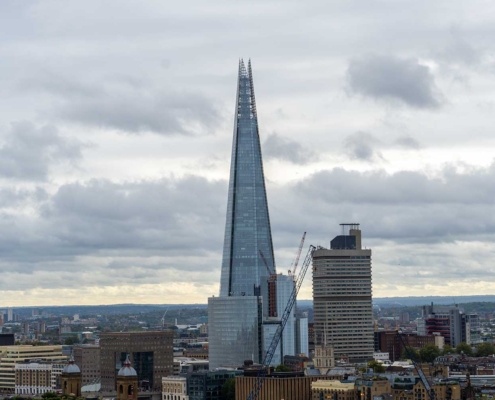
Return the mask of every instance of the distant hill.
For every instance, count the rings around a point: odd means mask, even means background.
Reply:
[[[429,304],[433,302],[435,304],[442,305],[461,304],[468,303],[495,302],[495,295],[480,295],[474,296],[426,296],[404,297],[373,298],[373,304],[382,307],[390,307],[394,305],[411,306],[420,306]]]
[[[22,315],[30,315],[33,308],[40,309],[50,314],[61,315],[71,315],[78,314],[85,315],[92,314],[112,315],[123,314],[136,314],[162,310],[168,307],[172,310],[185,309],[203,309],[207,307],[207,304],[118,304],[114,305],[90,305],[68,306],[43,306],[15,307],[16,312]],[[495,302],[495,295],[481,295],[477,296],[425,296],[373,298],[373,304],[381,307],[404,306],[420,306],[432,303],[442,305],[472,303]],[[313,304],[312,300],[297,300],[298,307],[302,309],[312,308]]]

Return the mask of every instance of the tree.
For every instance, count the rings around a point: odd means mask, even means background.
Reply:
[[[456,353],[460,354],[462,353],[468,356],[472,356],[473,355],[473,351],[471,347],[471,346],[466,343],[463,342],[458,344],[455,349]]]
[[[442,351],[442,355],[452,354],[455,353],[455,349],[453,349],[450,345],[446,344],[448,345],[444,345]]]
[[[277,366],[275,370],[277,372],[289,372],[292,370],[289,367],[283,364],[281,364]]]
[[[80,342],[78,337],[76,336],[72,336],[67,338],[66,337],[64,344],[67,345],[71,345],[76,344]]]
[[[232,379],[229,379],[222,385],[221,390],[221,400],[235,400],[235,378],[230,378]]]
[[[47,392],[41,395],[42,399],[48,400],[53,399],[59,399],[59,396],[54,392]]]
[[[386,367],[381,363],[375,360],[371,360],[373,361],[368,362],[367,366],[368,368],[373,370],[373,372],[378,373],[382,373],[386,371]]]
[[[421,361],[430,363],[434,361],[438,356],[440,356],[441,352],[439,348],[433,344],[428,344],[426,345],[420,349],[419,353]]]
[[[492,344],[488,342],[482,342],[476,349],[476,356],[481,357],[486,357],[495,354],[495,346]]]
[[[409,346],[404,348],[401,354],[401,359],[404,360],[411,359],[415,361],[419,361],[420,360],[419,351],[414,348]]]

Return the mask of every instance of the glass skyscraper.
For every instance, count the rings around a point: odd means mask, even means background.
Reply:
[[[251,64],[249,60],[247,70],[241,58],[239,65],[239,69],[230,177],[221,276],[220,296],[252,296],[256,294],[254,287],[259,285],[268,279],[269,273],[262,258],[262,253],[271,272],[274,273],[275,265],[263,168]]]
[[[265,349],[269,346],[286,306],[294,285],[293,276],[277,275],[275,280],[275,265],[262,159],[251,64],[246,67],[241,58],[239,65],[234,129],[227,211],[221,274],[220,297],[208,298],[209,337],[209,365],[212,370],[219,367],[235,367],[241,365],[245,360],[262,361]],[[281,363],[285,354],[294,355],[296,350],[295,318],[293,309],[282,337],[271,365]],[[268,280],[275,284],[270,292]],[[274,306],[269,306],[271,300]]]
[[[268,208],[263,169],[251,64],[246,67],[241,58],[239,66],[230,176],[223,254],[221,272],[220,297],[208,298],[209,328],[209,353],[210,369],[225,366],[238,366],[248,359],[259,362],[262,357],[263,341],[263,330],[262,326],[265,315],[263,303],[268,301],[267,283],[270,274],[275,273],[275,266]]]

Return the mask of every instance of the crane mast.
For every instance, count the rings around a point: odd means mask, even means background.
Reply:
[[[435,400],[435,393],[427,379],[420,365],[414,359],[414,357],[411,357],[414,367],[419,376],[422,383],[426,390],[429,400]],[[408,348],[410,348],[407,338],[402,336],[400,331],[396,329],[396,335],[406,350],[406,354]]]
[[[302,250],[304,243],[306,235],[306,232],[304,232],[297,252],[296,257],[292,266],[291,265],[292,271],[292,273],[289,269],[289,275],[293,275],[295,276],[297,268]]]
[[[316,248],[310,244],[307,254],[301,267],[301,270],[298,277],[288,301],[287,305],[282,315],[280,323],[270,344],[266,352],[256,378],[251,392],[248,397],[248,400],[255,400],[257,397],[267,374],[267,368],[271,362],[281,338],[284,329],[286,325],[293,307],[296,301],[298,293],[303,281],[308,268],[312,261],[312,255]]]

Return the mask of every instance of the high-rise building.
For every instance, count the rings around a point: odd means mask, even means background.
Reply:
[[[452,306],[446,305],[445,306],[432,304],[422,307],[422,316],[418,322],[418,333],[425,335],[436,334],[443,336],[445,340],[445,344],[455,347],[461,343],[476,344],[481,342],[479,316],[473,313],[469,314],[464,313],[463,310],[456,305]]]
[[[358,224],[341,224],[344,233],[331,240],[330,249],[319,247],[313,252],[313,297],[315,342],[315,346],[332,346],[336,359],[341,358],[347,359],[351,362],[359,362],[373,359],[374,338],[373,333],[371,269],[371,250],[362,248],[361,241],[361,231]]]
[[[14,315],[13,312],[14,311],[13,308],[8,308],[7,313],[7,321],[10,322],[14,320],[13,315]]]
[[[133,367],[137,372],[142,390],[148,390],[153,392],[157,392],[161,391],[161,377],[173,374],[173,331],[150,331],[148,332],[112,332],[100,334],[101,378],[101,388],[103,392],[115,393],[117,372],[122,368],[127,357],[129,355]]]
[[[100,351],[100,347],[93,345],[84,344],[74,346],[73,353],[75,364],[79,366],[81,371],[82,383],[85,386],[101,376],[100,366],[101,362]]]
[[[263,301],[268,301],[268,285],[264,284],[275,271],[275,266],[261,151],[251,63],[246,67],[241,58],[239,65],[236,108],[224,243],[221,272],[220,297],[209,298],[209,354],[211,368],[228,365],[241,365],[246,358],[258,362],[262,354],[263,341],[261,325],[263,316],[267,317],[268,308],[261,305]]]
[[[264,264],[261,254],[263,254],[269,268],[274,271],[275,266],[262,160],[252,72],[250,60],[246,69],[243,60],[240,59],[237,92],[236,113],[234,131],[224,243],[221,274],[220,296],[251,296],[256,295],[255,288],[268,279],[270,274]]]
[[[239,65],[235,121],[222,264],[221,270],[220,297],[213,297],[208,300],[209,318],[209,360],[211,369],[223,366],[240,366],[246,360],[260,362],[276,331],[295,285],[294,277],[276,273],[268,207],[263,168],[251,63],[246,67],[241,58]],[[292,310],[284,330],[282,338],[272,361],[272,365],[282,363],[284,355],[295,355],[298,348],[306,349],[307,345],[297,343],[297,339],[307,340],[307,331],[303,328],[297,335],[295,310]]]

